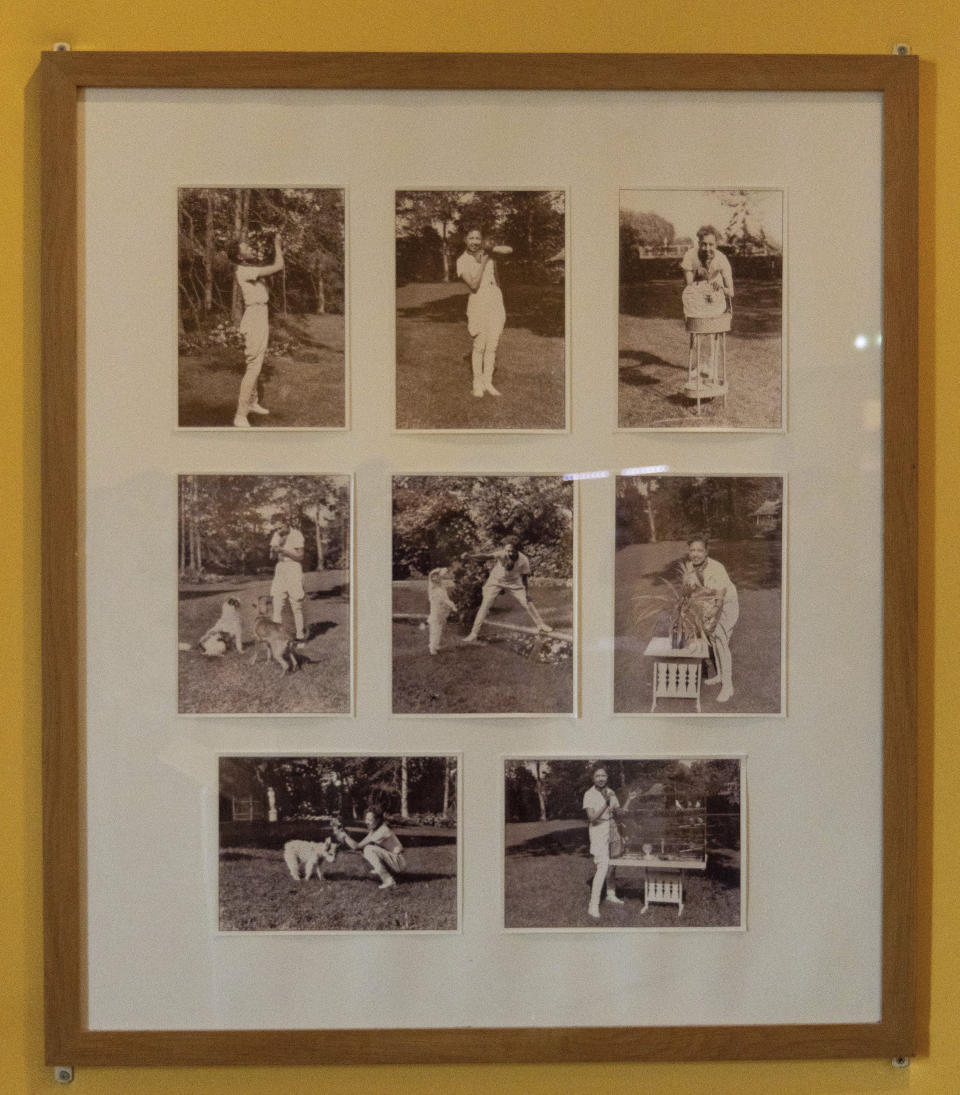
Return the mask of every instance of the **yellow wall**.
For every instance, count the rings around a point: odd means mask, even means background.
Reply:
[[[42,1065],[39,699],[37,566],[39,476],[37,95],[33,74],[41,51],[60,39],[87,50],[387,50],[887,53],[894,42],[907,42],[922,59],[921,266],[921,665],[921,968],[924,999],[930,999],[930,1048],[903,1072],[882,1061],[775,1064],[363,1069],[80,1070],[73,1090],[95,1093],[288,1093],[360,1090],[369,1095],[439,1093],[652,1091],[660,1095],[909,1092],[947,1095],[960,1092],[960,822],[960,736],[955,729],[960,657],[955,651],[960,589],[954,474],[960,425],[959,336],[952,328],[960,308],[960,0],[927,5],[905,0],[725,0],[487,0],[482,4],[451,0],[160,0],[135,6],[130,0],[8,0],[0,6],[0,252],[4,261],[0,322],[8,341],[0,363],[0,484],[5,535],[0,540],[1,725],[4,765],[0,787],[0,831],[6,837],[0,886],[0,1092],[15,1094],[54,1090],[51,1070]]]

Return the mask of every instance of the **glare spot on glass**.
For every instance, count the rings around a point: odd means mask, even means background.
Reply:
[[[868,339],[866,335],[860,334],[854,340],[854,346],[859,350],[867,349],[868,344]]]
[[[883,341],[881,332],[876,334],[875,338],[875,342],[877,346],[881,346]]]
[[[665,473],[669,470],[669,465],[650,465],[652,466],[636,467],[622,469],[620,474],[624,476],[647,475]]]
[[[562,478],[567,481],[574,480],[597,479],[606,478],[610,476],[609,472],[605,470],[586,472],[576,473],[565,473]]]

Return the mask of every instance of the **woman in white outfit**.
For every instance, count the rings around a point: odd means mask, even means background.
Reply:
[[[707,685],[718,684],[722,687],[716,698],[718,703],[726,703],[734,694],[732,671],[733,660],[729,645],[733,630],[739,619],[739,607],[738,592],[723,564],[709,556],[709,543],[705,537],[694,537],[687,541],[687,559],[690,565],[683,582],[693,588],[703,588],[714,592],[720,600],[721,610],[709,640],[711,651],[717,667],[716,675],[702,681]]]
[[[333,833],[335,839],[349,848],[360,852],[373,873],[380,878],[380,889],[387,889],[396,885],[396,875],[407,869],[401,842],[385,822],[383,810],[378,806],[372,806],[365,811],[364,822],[368,833],[358,842],[348,834],[338,822],[334,824]]]
[[[588,820],[590,853],[595,863],[595,871],[591,886],[591,896],[587,914],[594,919],[600,919],[600,901],[603,890],[606,885],[606,901],[615,904],[623,904],[623,900],[616,894],[613,871],[610,866],[611,827],[620,804],[616,795],[608,785],[608,773],[604,767],[599,766],[593,770],[593,785],[585,792],[582,805]]]
[[[281,623],[284,602],[289,600],[294,620],[296,642],[302,642],[305,638],[303,604],[305,597],[302,566],[304,555],[305,543],[302,531],[296,526],[294,518],[279,514],[274,516],[274,528],[269,547],[270,558],[275,562],[274,576],[271,586],[271,595],[273,606],[272,622]]]
[[[481,398],[484,394],[501,395],[492,383],[498,345],[505,325],[506,317],[502,293],[498,281],[494,255],[506,256],[512,253],[512,248],[504,245],[495,245],[492,240],[484,238],[480,230],[475,228],[468,231],[465,242],[466,249],[457,260],[457,275],[470,289],[467,310],[468,331],[473,341],[472,358],[473,396]]]
[[[269,341],[268,291],[266,278],[284,269],[284,259],[278,230],[274,230],[274,262],[267,264],[258,264],[257,254],[249,242],[240,239],[233,241],[228,249],[228,256],[235,266],[235,277],[242,295],[244,310],[239,328],[244,340],[245,371],[241,382],[236,413],[232,424],[239,428],[249,428],[248,414],[268,415],[269,411],[259,403],[258,384]]]

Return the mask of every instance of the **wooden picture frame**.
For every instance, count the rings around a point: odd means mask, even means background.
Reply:
[[[42,102],[43,601],[43,766],[46,1058],[49,1064],[146,1066],[476,1063],[911,1056],[917,1045],[916,957],[917,569],[916,495],[918,306],[918,64],[910,56],[554,55],[50,52],[41,58]],[[882,96],[883,360],[883,545],[883,618],[882,935],[881,1018],[875,1023],[816,1023],[791,1025],[340,1030],[91,1030],[87,1020],[85,694],[83,406],[80,175],[83,135],[78,106],[87,88],[583,90],[714,92],[875,93]]]

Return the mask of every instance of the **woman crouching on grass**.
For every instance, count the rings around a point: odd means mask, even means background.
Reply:
[[[368,831],[366,836],[359,841],[355,841],[337,821],[333,828],[333,836],[339,842],[345,844],[351,850],[361,851],[364,859],[370,866],[373,873],[381,879],[380,890],[396,886],[395,874],[404,871],[406,867],[403,851],[403,846],[395,834],[385,822],[383,810],[378,806],[372,806],[365,811],[364,822]]]

